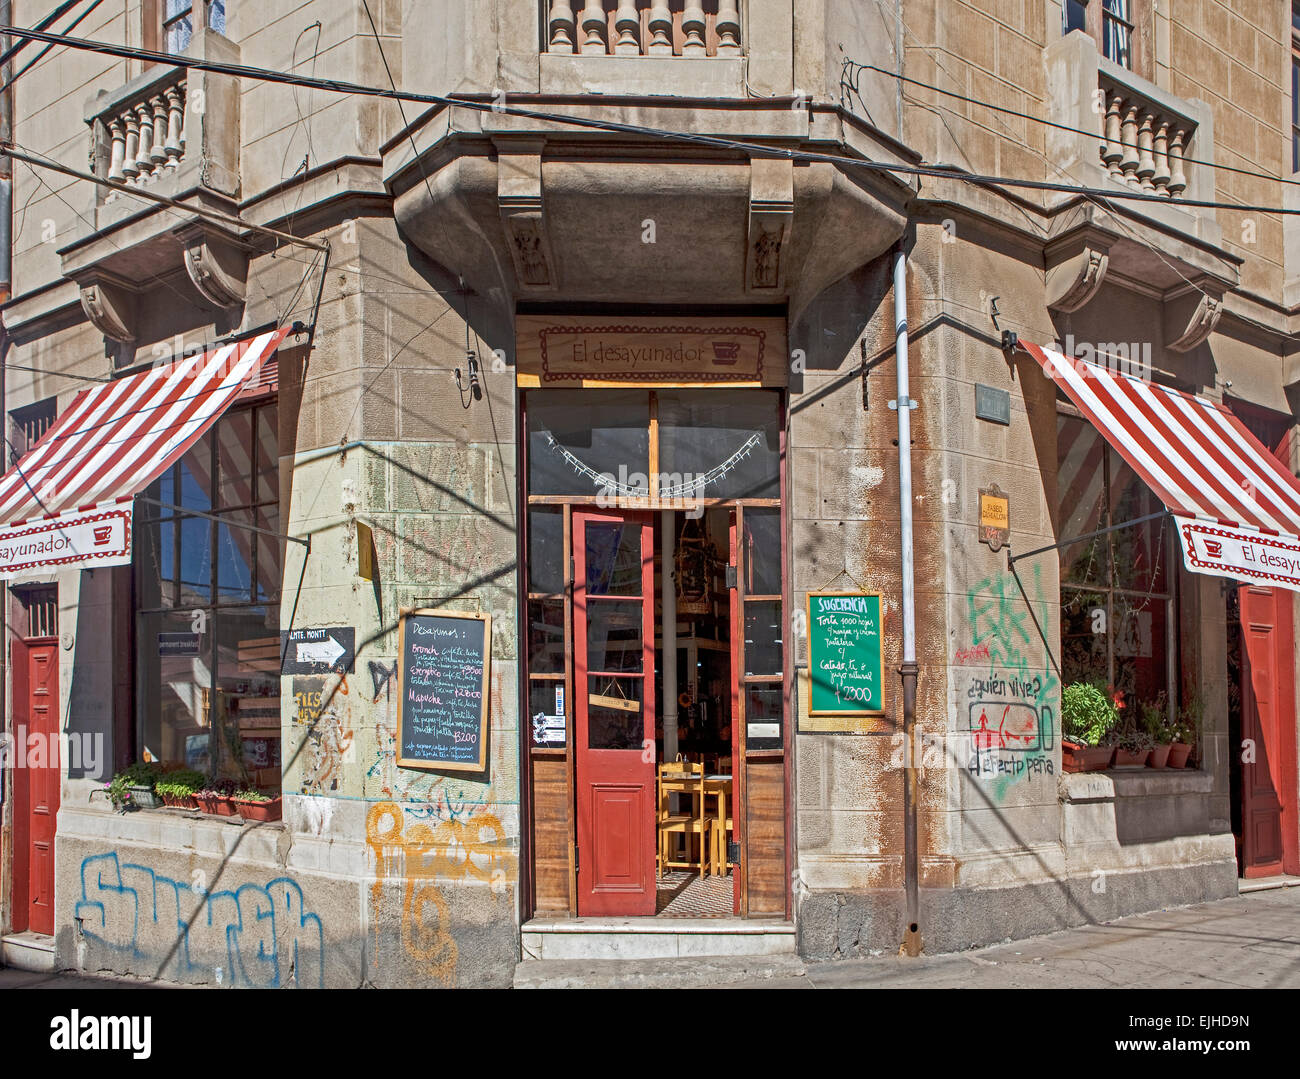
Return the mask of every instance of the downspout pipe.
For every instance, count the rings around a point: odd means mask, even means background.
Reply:
[[[916,403],[910,398],[907,308],[907,262],[905,249],[900,239],[893,252],[893,287],[896,343],[897,395],[893,406],[897,411],[899,463],[901,584],[903,638],[903,655],[899,673],[902,681],[904,760],[904,869],[906,920],[901,952],[909,956],[918,956],[922,949],[919,908],[919,871],[917,813],[917,766],[914,737],[916,692],[919,669],[916,659],[910,414]]]

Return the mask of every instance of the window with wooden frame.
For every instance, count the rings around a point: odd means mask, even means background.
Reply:
[[[195,30],[205,26],[223,34],[226,30],[226,0],[143,0],[142,7],[144,48],[173,54],[182,53],[190,46]]]
[[[1151,61],[1150,0],[1064,0],[1062,11],[1062,34],[1078,30],[1087,34],[1095,40],[1102,55],[1113,62],[1144,77],[1151,77]]]

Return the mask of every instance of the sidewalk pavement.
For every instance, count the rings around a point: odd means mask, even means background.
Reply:
[[[792,957],[550,962],[521,964],[520,972],[534,968],[536,975],[516,976],[516,986],[610,988],[634,987],[800,989],[869,988],[1148,988],[1173,989],[1300,988],[1300,886],[1253,892],[1216,902],[1156,912],[960,953],[911,959],[894,956],[814,963]],[[163,987],[144,980],[0,969],[0,989],[117,989]]]

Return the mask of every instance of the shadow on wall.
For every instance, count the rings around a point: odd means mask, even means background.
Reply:
[[[107,782],[114,769],[110,747],[114,746],[114,717],[113,712],[115,673],[114,664],[122,661],[113,648],[111,634],[104,633],[110,610],[111,570],[82,570],[76,615],[72,672],[63,711],[67,750],[66,768],[68,779],[87,779]]]

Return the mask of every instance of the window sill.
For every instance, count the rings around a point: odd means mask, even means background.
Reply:
[[[1167,769],[1135,768],[1092,772],[1062,773],[1059,778],[1060,799],[1065,804],[1112,801],[1118,798],[1161,797],[1208,794],[1212,791],[1213,777],[1209,772],[1198,769]]]

